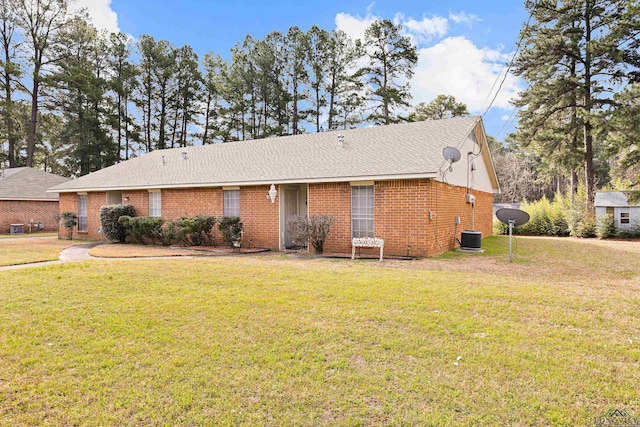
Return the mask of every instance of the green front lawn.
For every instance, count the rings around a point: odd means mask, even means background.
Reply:
[[[519,238],[517,263],[507,263],[505,237],[485,239],[486,254],[479,256],[448,255],[441,258],[409,262],[291,259],[281,255],[135,261],[89,261],[0,274],[0,425],[446,425],[594,425],[594,418],[616,407],[640,416],[640,245],[631,243],[529,238]]]
[[[49,237],[35,237],[30,239],[23,238],[12,240],[0,241],[0,266],[14,265],[56,260],[59,258],[59,254],[65,249],[69,247],[84,242],[80,241],[59,240]]]

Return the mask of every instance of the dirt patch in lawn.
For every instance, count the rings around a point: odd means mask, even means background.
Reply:
[[[150,245],[128,244],[110,243],[94,247],[89,253],[91,256],[105,258],[136,258],[174,256],[210,256],[240,254],[252,254],[267,251],[267,249],[259,248],[243,248],[237,249],[233,248],[204,246],[198,247],[160,246]]]

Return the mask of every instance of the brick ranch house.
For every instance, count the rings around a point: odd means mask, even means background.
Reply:
[[[42,223],[46,231],[55,231],[58,226],[57,216],[59,212],[58,202],[59,198],[57,193],[47,192],[47,189],[67,181],[67,178],[28,167],[15,168],[0,170],[0,233],[10,233],[10,224],[23,224],[26,231],[31,220],[37,223]]]
[[[49,190],[60,192],[60,210],[78,213],[79,224],[74,234],[86,238],[99,238],[99,209],[106,204],[123,203],[133,205],[138,216],[155,216],[170,219],[201,214],[219,216],[238,215],[244,224],[244,240],[251,239],[252,246],[281,250],[291,245],[286,228],[286,218],[296,215],[332,215],[334,222],[325,245],[325,252],[351,252],[351,237],[376,237],[385,239],[385,254],[406,255],[408,244],[412,256],[433,256],[454,248],[454,233],[473,227],[485,236],[492,235],[492,200],[499,187],[481,118],[472,116],[448,119],[200,146],[194,146],[154,151],[57,186]],[[451,165],[443,157],[443,148],[456,147],[463,154],[460,161]],[[273,201],[268,197],[271,189],[275,190]],[[475,197],[475,204],[470,203],[469,193]]]

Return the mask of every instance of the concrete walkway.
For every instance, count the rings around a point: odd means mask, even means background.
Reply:
[[[89,252],[93,247],[106,243],[105,241],[96,241],[72,246],[62,251],[59,256],[59,260],[23,264],[0,267],[0,271],[9,270],[15,270],[39,267],[61,264],[69,262],[74,262],[90,260],[115,261],[123,261],[130,260],[130,261],[166,259],[176,259],[176,256],[144,257],[119,257],[115,258],[103,257],[95,257],[90,255]],[[196,258],[193,256],[188,255],[186,256],[182,256],[179,258]]]
[[[73,246],[63,250],[60,254],[59,258],[61,262],[81,261],[93,259],[97,258],[89,255],[89,251],[94,247],[99,245],[105,243],[104,241],[97,241]]]
[[[101,259],[89,255],[90,249],[106,242],[100,241],[93,242],[72,246],[62,251],[59,256],[59,260],[53,261],[48,261],[15,265],[0,267],[0,271],[9,270],[14,270],[39,267],[60,264],[67,262],[72,262],[89,260],[94,259]],[[26,240],[29,238],[21,238],[19,239],[5,239],[4,241]],[[55,236],[51,238],[56,238]]]

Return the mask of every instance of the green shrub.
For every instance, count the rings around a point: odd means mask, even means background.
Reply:
[[[498,220],[494,220],[493,225],[493,231],[494,235],[508,235],[508,224],[506,224]]]
[[[597,222],[597,236],[604,239],[609,238],[615,237],[618,233],[616,224],[615,219],[612,215],[606,214],[598,217]]]
[[[597,233],[596,221],[592,214],[588,213],[585,213],[582,218],[577,224],[573,234],[575,237],[586,238],[592,238],[596,237]]]
[[[553,200],[550,205],[548,215],[550,226],[550,235],[555,236],[569,236],[569,229],[566,217],[569,208],[569,204],[565,197],[563,197],[560,193],[556,193]]]
[[[235,216],[223,216],[218,223],[218,228],[222,235],[223,239],[229,246],[233,246],[233,243],[241,240],[243,231],[243,226],[241,222],[239,217]]]
[[[571,236],[586,238],[591,238],[596,236],[596,222],[594,217],[586,208],[586,190],[584,186],[580,185],[577,192],[574,196],[573,203],[568,210],[566,217],[567,222]]]
[[[162,244],[167,244],[164,238],[163,229],[164,219],[156,217],[133,217],[124,215],[119,218],[119,224],[127,230],[127,233],[133,241],[145,244],[148,242],[153,243],[158,242]]]
[[[100,212],[101,227],[104,234],[107,239],[124,243],[127,236],[127,227],[118,222],[121,216],[126,216],[133,217],[135,214],[135,208],[130,205],[117,204],[115,205],[107,205],[101,207]]]
[[[640,238],[640,223],[634,221],[634,223],[629,227],[622,228],[622,227],[618,228],[617,236],[623,238],[629,238],[631,239]]]
[[[215,216],[198,215],[193,217],[184,217],[168,222],[163,230],[164,241],[175,244],[180,243],[189,246],[206,246],[215,244],[214,237],[211,232],[216,222]]]
[[[205,246],[214,244],[214,238],[211,232],[213,227],[216,223],[216,218],[213,216],[198,215],[193,217],[180,219],[183,230],[182,233],[182,241],[189,246]]]
[[[530,217],[529,222],[521,226],[514,228],[514,233],[532,235],[565,236],[569,235],[569,229],[566,218],[568,206],[564,198],[560,194],[556,194],[552,203],[545,197],[537,201],[522,204],[522,210],[526,211]],[[505,225],[505,234],[508,234],[508,226]]]
[[[73,236],[73,229],[77,224],[77,219],[78,219],[76,214],[72,212],[61,212],[60,217],[62,222],[62,226],[67,230],[67,236],[68,240],[72,240]]]

